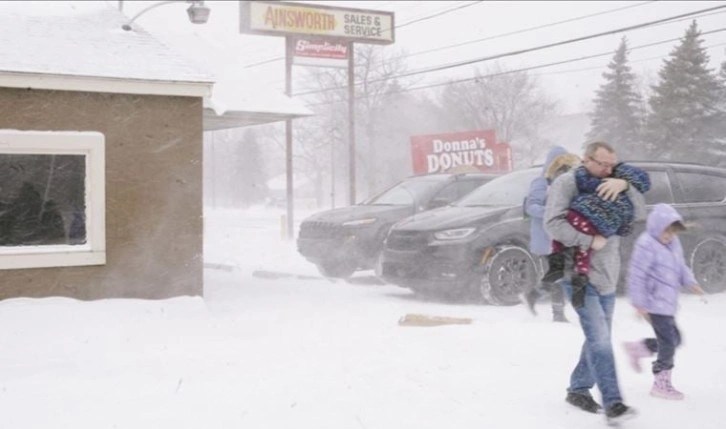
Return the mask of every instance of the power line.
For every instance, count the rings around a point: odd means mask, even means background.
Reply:
[[[365,83],[376,83],[392,79],[414,76],[415,75],[440,71],[472,64],[518,55],[570,44],[601,37],[625,32],[648,27],[662,23],[703,13],[726,8],[726,4],[696,11],[629,26],[607,31],[546,44],[533,47],[462,61],[404,73],[380,79],[369,80]],[[347,86],[339,86],[293,94],[295,96],[300,96],[347,88]],[[359,85],[363,82],[358,82],[354,85]]]
[[[676,19],[666,22],[658,23],[650,27],[656,27],[656,26],[672,24],[688,20],[694,17],[685,17],[687,18]],[[726,10],[721,10],[719,11],[696,15],[695,18],[700,18],[726,13]],[[391,61],[399,59],[403,59],[411,56],[415,56],[417,53],[412,54],[397,56],[392,57],[385,60],[381,60],[381,62],[386,61]],[[272,81],[267,83],[271,85],[280,83],[284,81],[282,80]],[[617,9],[613,9],[608,11],[600,12],[602,14],[616,11],[617,10],[622,10],[622,7]],[[490,37],[497,37],[510,34],[505,32],[505,34],[492,36]],[[636,5],[628,6],[629,7],[633,7],[643,5],[647,2]],[[427,52],[429,51],[421,51],[421,53]],[[460,44],[455,45],[451,45],[452,47]],[[306,88],[301,88],[304,90]],[[579,18],[577,17],[572,19]]]
[[[453,48],[496,39],[504,37],[528,32],[585,19],[612,13],[628,9],[644,6],[655,2],[658,0],[652,0],[640,3],[612,9],[595,13],[575,17],[568,19],[545,24],[513,31],[462,42],[454,44],[425,50],[412,53],[404,56],[405,57],[412,57],[424,54]]]
[[[408,5],[408,7],[397,9],[393,11],[397,13],[405,11],[416,8],[418,13],[413,12],[410,19],[418,19],[423,17],[431,13],[437,13],[444,9],[431,10],[427,10],[421,6],[424,5],[431,4],[435,2],[425,1],[413,1],[403,2],[399,1],[396,3],[403,3]],[[446,1],[446,8],[450,8],[452,4],[457,3],[466,3],[466,0],[461,1],[451,1],[453,2]]]
[[[434,14],[420,18],[412,20],[397,26],[394,28],[399,29],[405,27],[409,25],[431,19],[444,15],[451,12],[473,6],[477,4],[482,3],[482,1],[474,1],[474,2],[456,7],[444,10]]]
[[[453,11],[465,8],[482,2],[482,0],[451,8],[437,11],[431,15],[427,15],[417,18],[415,18],[411,21],[395,26],[395,30],[414,23],[443,15]],[[282,57],[278,56],[245,65],[244,68],[251,68],[279,61],[284,60],[284,56]],[[416,6],[415,3],[414,5],[400,9],[394,12],[399,12],[404,10],[408,10]],[[398,3],[395,1],[389,1],[384,3],[384,5],[389,4]],[[463,3],[458,1],[454,3]],[[414,2],[406,2],[410,4]],[[656,1],[658,0],[651,0]]]
[[[513,35],[520,34],[536,30],[550,27],[589,18],[617,12],[620,11],[643,6],[656,2],[657,0],[652,0],[607,10],[595,13],[583,15],[563,20],[541,25],[485,37],[453,44],[397,56],[390,59],[392,60],[403,59],[454,48]],[[254,63],[249,64],[244,68],[249,68],[274,62],[279,61],[284,59],[284,57],[275,57],[275,58],[264,60]],[[427,16],[418,20],[428,19]],[[408,23],[402,25],[408,25]]]
[[[515,73],[528,71],[560,65],[596,58],[613,55],[616,51],[609,51],[607,52],[542,64],[499,72],[467,78],[452,80],[410,88],[406,88],[396,91],[392,91],[386,94],[391,95],[444,86],[481,80],[481,79]],[[680,40],[680,38],[673,38],[666,40],[632,47],[627,50],[630,51],[655,46]],[[545,73],[540,73],[550,75],[569,72],[602,69],[602,66]],[[628,63],[634,63],[669,57],[666,55],[630,61]],[[726,31],[726,27],[701,33],[701,35],[713,34]],[[338,100],[340,101],[313,103],[307,105],[314,106],[344,102],[347,100]],[[703,47],[707,49],[725,45],[726,43],[720,43]],[[367,97],[364,94],[355,99],[362,99]]]
[[[449,13],[468,7],[473,6],[482,2],[482,0],[478,1],[475,1],[471,3],[435,12],[433,14],[424,16],[402,24],[394,26],[394,29],[399,29],[406,26],[436,17],[442,16]],[[266,64],[283,60],[286,58],[283,56],[281,57],[276,57],[249,64],[244,66],[245,69],[255,67]]]
[[[551,72],[539,73],[536,75],[552,75],[569,73],[585,71],[593,70],[602,69],[602,66],[598,66],[594,67],[590,67],[577,69],[559,70]],[[637,59],[638,60],[629,60],[629,63],[637,63],[649,61],[666,58],[669,56],[662,56],[662,55],[653,57]],[[725,42],[704,46],[704,49],[709,49],[726,45],[726,42]],[[720,31],[726,30],[725,29]]]
[[[552,26],[556,24],[564,23],[586,18],[618,11],[625,9],[642,6],[659,0],[652,0],[654,1],[644,2],[639,4],[627,6],[589,15],[585,15],[567,20],[535,27],[528,28],[512,32],[491,36],[484,38],[455,44],[423,51],[415,52],[414,53],[391,58],[389,60],[408,58],[422,54],[461,46],[472,43],[490,40],[502,37],[525,32],[536,29]],[[684,17],[686,18],[676,19],[650,26],[652,27],[671,24],[684,21],[693,18],[691,17]],[[726,11],[723,10],[714,12],[701,14],[695,17],[700,18],[726,13]]]
[[[541,25],[485,37],[478,39],[464,41],[458,43],[396,56],[386,59],[379,60],[382,64],[385,61],[393,61],[417,56],[428,53],[440,51],[499,38],[554,26],[602,15],[613,13],[624,10],[647,5],[655,2],[659,0],[653,0],[640,3],[612,9],[590,14],[582,15],[564,20],[549,23]],[[277,61],[285,58],[274,58],[250,64],[249,67],[252,67]],[[283,82],[283,80],[277,80],[269,84],[275,84]],[[720,14],[725,12],[716,12]]]

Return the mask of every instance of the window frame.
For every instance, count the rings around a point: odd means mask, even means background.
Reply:
[[[674,172],[672,168],[664,167],[660,167],[652,168],[644,167],[645,171],[650,175],[653,173],[664,173],[665,175],[667,186],[669,193],[670,200],[664,203],[672,205],[677,203],[677,193],[674,184]],[[659,203],[653,203],[648,201],[648,193],[644,194],[644,199],[646,206],[652,206]],[[663,204],[663,201],[659,202]]]
[[[706,170],[701,170],[690,168],[684,168],[680,169],[676,169],[673,173],[674,181],[677,185],[679,193],[676,197],[676,204],[684,206],[705,206],[722,205],[726,201],[726,197],[716,201],[687,201],[688,192],[685,188],[685,184],[682,180],[682,175],[687,174],[699,175],[702,178],[698,182],[706,182],[709,177],[719,178],[722,181],[726,180],[726,176],[725,175]]]
[[[0,153],[24,155],[83,155],[85,159],[85,210],[86,242],[82,244],[9,246],[0,248],[0,270],[71,266],[102,265],[106,264],[105,211],[105,137],[101,132],[87,131],[25,131],[9,129],[0,129]]]

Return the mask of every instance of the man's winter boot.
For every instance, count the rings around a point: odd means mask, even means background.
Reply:
[[[608,425],[613,426],[619,426],[621,422],[622,422],[638,415],[635,409],[626,405],[621,402],[618,402],[607,408],[606,412],[605,412]]]
[[[566,252],[562,251],[557,253],[552,253],[547,256],[548,264],[548,271],[544,275],[541,281],[544,283],[553,283],[559,280],[564,277],[565,259],[565,253]]]
[[[630,364],[634,371],[640,373],[642,370],[639,359],[652,356],[653,353],[647,347],[643,341],[639,341],[637,342],[626,342],[622,344],[628,356]]]
[[[651,396],[672,400],[680,400],[684,399],[684,394],[673,387],[671,383],[671,370],[663,370],[655,374],[655,378],[653,386],[650,392]]]
[[[589,394],[584,394],[569,392],[566,397],[566,401],[572,405],[584,411],[592,413],[600,413],[602,409],[601,405],[596,402]]]

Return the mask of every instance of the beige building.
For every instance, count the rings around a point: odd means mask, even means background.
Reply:
[[[17,8],[1,13],[0,52],[0,268],[2,272],[0,298],[62,296],[85,299],[117,297],[157,298],[203,294],[203,224],[202,195],[203,159],[202,140],[204,131],[277,121],[308,114],[299,105],[283,111],[260,111],[249,105],[238,111],[228,95],[222,110],[215,98],[213,76],[179,56],[142,30],[125,31],[120,28],[129,19],[111,7],[91,13],[44,16],[18,12]]]

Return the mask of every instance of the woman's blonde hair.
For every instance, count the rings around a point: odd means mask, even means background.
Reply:
[[[580,165],[581,163],[581,158],[575,154],[568,153],[557,156],[552,162],[545,172],[545,179],[553,179],[562,172],[567,171]]]

